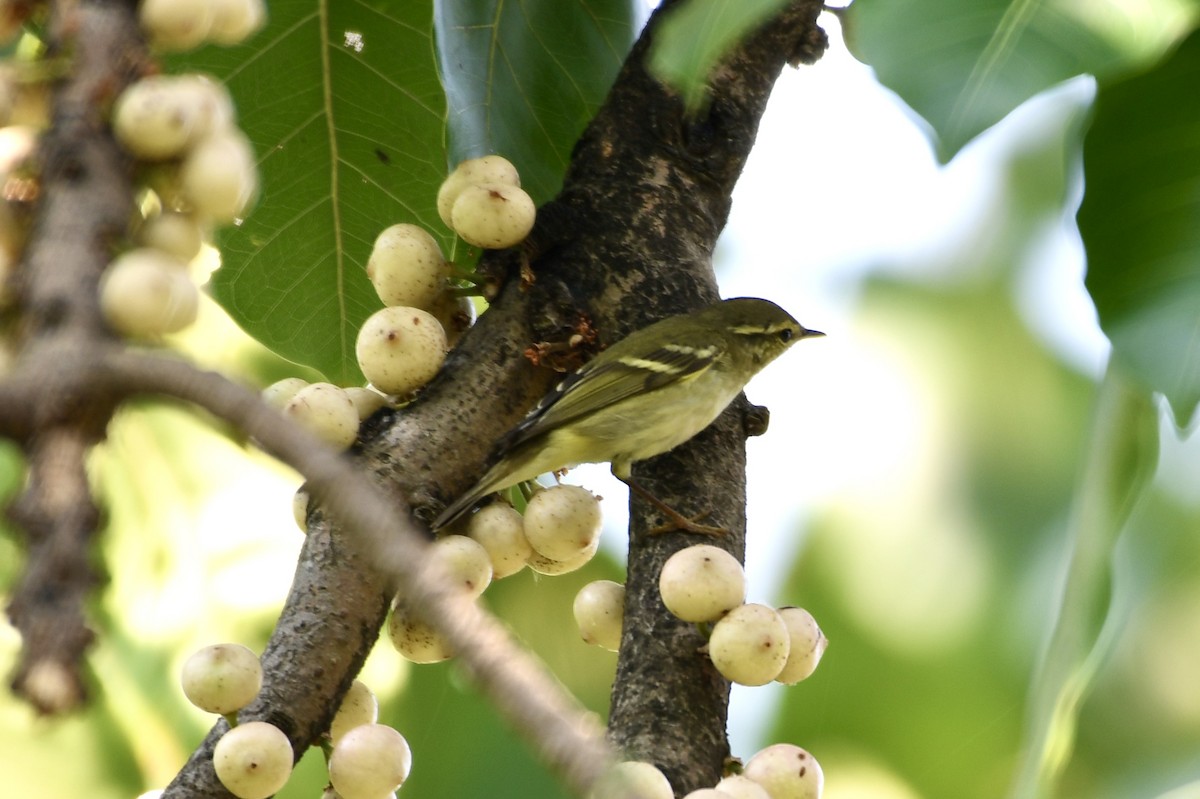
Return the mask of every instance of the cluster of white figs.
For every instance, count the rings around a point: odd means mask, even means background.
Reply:
[[[581,569],[597,552],[602,525],[599,501],[592,493],[578,486],[561,485],[536,491],[522,514],[506,503],[497,502],[483,508],[468,520],[463,534],[447,534],[437,538],[432,547],[433,557],[440,562],[455,584],[472,597],[478,598],[493,580],[510,576],[527,567],[541,575],[558,575]],[[442,638],[400,594],[395,601],[388,625],[389,638],[399,653],[407,659],[420,663],[437,662],[451,657],[453,653]]]
[[[369,386],[343,388],[327,383],[308,384],[294,377],[272,385],[264,392],[269,402],[332,446],[343,449],[354,443],[360,421],[385,404],[396,404],[410,398],[437,374],[449,349],[474,320],[474,307],[469,298],[460,294],[451,283],[451,266],[435,238],[419,225],[397,222],[377,234],[365,271],[384,307],[367,318],[356,336],[355,355]],[[442,219],[469,244],[492,249],[512,246],[525,239],[535,220],[535,204],[521,188],[517,169],[505,158],[493,155],[462,162],[444,181],[436,198]]]
[[[261,28],[266,23],[266,9],[264,0],[141,0],[138,11],[139,23],[153,46],[162,51],[187,51],[208,43],[227,46],[240,44]]]
[[[823,790],[824,777],[820,765],[806,750],[791,744],[773,744],[759,751],[746,762],[740,773],[725,776],[712,788],[700,788],[685,795],[684,799],[819,799]],[[674,799],[674,792],[666,776],[654,764],[643,761],[624,761],[611,768],[591,793],[588,799],[621,799],[633,795],[646,799]]]
[[[262,670],[259,658],[249,649],[238,644],[227,643],[203,647],[188,658],[181,672],[181,686],[188,700],[203,711],[222,715],[231,725],[214,746],[213,762],[216,775],[228,791],[240,799],[265,799],[283,788],[293,771],[294,751],[286,733],[267,721],[239,722],[236,715],[256,697],[262,686]],[[327,732],[329,786],[324,794],[331,799],[380,799],[391,796],[408,777],[412,762],[411,749],[403,735],[390,726],[378,723],[378,700],[368,687],[356,679],[345,696]],[[158,799],[161,789],[144,793],[140,799]]]
[[[359,365],[371,384],[366,388],[340,389],[330,384],[283,381],[266,389],[267,400],[340,448],[353,442],[359,422],[383,404],[410,396],[439,371],[449,344],[445,319],[461,311],[451,285],[451,268],[434,237],[419,226],[404,223],[391,226],[377,236],[366,271],[385,307],[370,317],[359,332],[356,349]],[[663,604],[680,619],[699,624],[709,637],[704,651],[719,672],[729,680],[746,685],[799,682],[813,673],[828,643],[812,616],[800,607],[775,608],[746,602],[746,577],[739,561],[720,547],[699,544],[678,552],[663,565],[659,585]],[[602,524],[599,500],[583,487],[560,485],[535,489],[522,514],[506,502],[493,502],[441,535],[432,545],[432,557],[462,592],[476,600],[494,580],[510,576],[526,568],[547,576],[581,569],[597,552]],[[534,204],[520,188],[517,170],[503,157],[489,156],[461,163],[442,184],[437,199],[439,215],[464,241],[481,248],[512,247],[526,238],[534,222]],[[779,744],[752,758],[743,775],[732,775],[710,791],[712,799],[731,796],[776,799],[819,796],[823,779],[819,763],[799,747]],[[612,581],[594,581],[577,594],[572,611],[584,641],[615,652],[621,643],[625,586]],[[446,641],[401,593],[395,598],[387,627],[389,639],[402,656],[416,663],[440,662],[454,656]],[[667,779],[651,764],[639,763],[619,766],[613,779],[622,784],[635,774],[650,781],[635,783],[648,797],[672,795]],[[295,507],[297,522],[304,529],[308,498],[300,493]],[[768,765],[790,757],[787,767]],[[791,776],[774,778],[777,769]]]
[[[126,87],[114,104],[111,123],[116,140],[145,166],[148,180],[134,236],[134,247],[117,255],[104,271],[100,285],[100,305],[106,321],[117,333],[135,339],[153,341],[186,328],[197,319],[200,292],[188,269],[214,226],[231,224],[243,217],[258,195],[258,175],[252,145],[236,124],[236,111],[225,86],[200,74],[147,76]],[[139,20],[148,39],[161,50],[185,50],[207,42],[228,45],[239,43],[263,26],[266,12],[261,0],[145,0],[139,5]]]
[[[681,549],[666,560],[659,576],[659,593],[665,607],[680,620],[696,623],[709,633],[704,649],[716,669],[728,680],[751,687],[774,681],[791,685],[807,678],[815,671],[828,643],[812,615],[800,607],[773,608],[745,601],[747,592],[744,568],[736,558],[717,546],[702,544]],[[793,744],[775,744],[752,756],[740,774],[730,774],[713,787],[690,792],[685,799],[818,799],[823,789],[823,771],[813,755]],[[574,599],[574,614],[584,641],[615,651],[620,643],[625,587],[611,581],[595,581],[584,586]],[[645,799],[671,799],[674,795],[668,779],[652,763],[629,760],[617,765],[592,795],[592,799],[616,799],[634,792]]]

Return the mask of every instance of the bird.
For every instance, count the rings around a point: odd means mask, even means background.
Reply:
[[[463,515],[487,495],[549,472],[557,472],[582,463],[610,462],[613,475],[661,509],[674,523],[671,528],[719,535],[723,530],[687,519],[641,487],[631,477],[632,464],[674,449],[708,427],[761,369],[801,339],[823,336],[822,332],[805,328],[777,304],[762,298],[740,297],[720,301],[694,312],[668,317],[630,333],[558,383],[521,422],[499,439],[490,458],[491,466],[471,488],[451,502],[431,524],[435,532]]]

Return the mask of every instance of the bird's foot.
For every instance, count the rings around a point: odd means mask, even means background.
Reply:
[[[727,528],[699,523],[712,514],[708,511],[689,518],[665,506],[663,509],[669,520],[649,530],[648,534],[655,535],[671,532],[684,532],[714,536],[723,536],[729,533]]]
[[[648,531],[652,535],[678,531],[714,536],[722,536],[728,534],[728,529],[716,526],[702,524],[699,522],[709,516],[710,512],[706,511],[691,518],[684,516],[631,479],[623,480],[634,492],[653,505],[666,516],[667,522]]]

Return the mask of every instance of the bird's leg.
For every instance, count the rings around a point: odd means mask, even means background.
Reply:
[[[726,535],[729,531],[725,528],[701,524],[698,522],[711,514],[707,511],[692,518],[686,517],[656,497],[630,477],[622,477],[617,475],[629,488],[641,497],[652,504],[667,517],[668,521],[664,524],[650,530],[650,534],[658,534],[675,531],[683,531],[692,533],[716,536]]]

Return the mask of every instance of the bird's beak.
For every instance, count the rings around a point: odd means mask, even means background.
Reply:
[[[824,332],[816,330],[808,329],[802,327],[801,330],[800,338],[822,337],[826,335]]]

